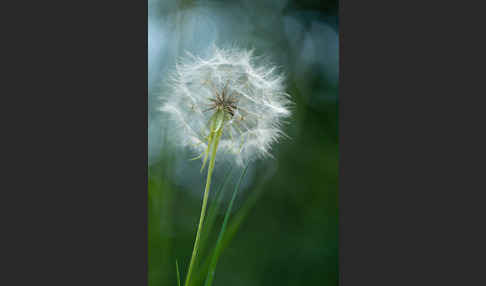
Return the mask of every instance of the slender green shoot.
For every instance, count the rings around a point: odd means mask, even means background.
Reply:
[[[222,251],[222,240],[224,236],[231,211],[242,180],[248,168],[248,164],[243,171],[239,179],[234,191],[229,205],[226,211],[222,227],[220,232],[218,238],[210,263],[208,272],[205,284],[205,286],[211,286],[214,279],[214,275],[216,266]]]
[[[220,247],[222,252],[225,250],[236,234],[240,226],[245,220],[247,216],[256,204],[263,190],[263,181],[254,189],[252,189],[251,193],[242,206],[235,214],[231,221],[228,225],[226,230],[222,238]],[[205,268],[210,262],[210,258],[204,262]]]
[[[176,265],[177,281],[177,285],[180,286],[181,286],[180,274],[179,269],[178,262],[176,258]]]

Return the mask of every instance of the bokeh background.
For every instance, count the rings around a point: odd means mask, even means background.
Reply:
[[[183,278],[189,262],[200,211],[206,175],[199,173],[201,161],[188,161],[195,155],[170,145],[163,115],[157,109],[165,93],[164,80],[177,58],[187,51],[202,55],[213,43],[222,46],[232,45],[255,49],[256,54],[263,55],[281,68],[287,76],[287,90],[295,104],[292,118],[284,128],[290,139],[284,139],[273,147],[274,158],[253,162],[248,168],[230,218],[230,234],[225,239],[226,246],[217,267],[214,285],[338,285],[338,92],[339,72],[338,1],[255,0],[197,1],[149,0],[148,15],[148,79],[149,97],[148,128],[149,181],[148,224],[149,286],[177,285],[175,263],[177,258]],[[213,236],[208,237],[209,242],[216,239],[232,190],[242,169],[227,162],[216,162],[214,177],[209,205],[220,204]],[[229,188],[223,189],[224,199],[218,204],[214,196],[221,184],[231,169]]]

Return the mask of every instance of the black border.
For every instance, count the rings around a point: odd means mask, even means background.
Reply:
[[[11,132],[2,134],[3,142],[12,142],[3,161],[11,172],[4,176],[2,190],[13,197],[1,200],[12,209],[6,209],[3,218],[14,222],[8,226],[3,223],[2,236],[9,240],[2,243],[6,250],[2,255],[6,266],[1,277],[9,280],[1,285],[26,285],[37,284],[60,285],[147,285],[147,91],[147,1],[119,1],[115,3],[102,1],[50,2],[13,4],[2,11],[14,16],[8,21],[8,33],[3,34],[5,60],[3,64],[8,77],[3,81],[8,87],[8,103],[2,106],[5,111],[14,111],[7,116]]]

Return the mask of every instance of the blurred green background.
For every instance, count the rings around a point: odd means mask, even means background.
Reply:
[[[254,48],[256,52],[269,58],[286,72],[288,91],[295,103],[292,117],[284,128],[290,139],[284,139],[273,147],[274,158],[252,162],[243,182],[230,218],[230,229],[234,231],[232,236],[225,237],[227,244],[217,266],[214,285],[338,285],[338,84],[339,43],[338,36],[338,1],[279,1],[275,0],[253,1],[191,1],[149,0],[149,61],[149,141],[148,224],[149,286],[177,285],[175,259],[179,261],[182,279],[187,271],[200,212],[206,174],[199,174],[200,161],[189,161],[192,154],[174,148],[168,144],[164,118],[157,110],[160,97],[164,97],[163,79],[183,50],[201,53],[213,43],[220,45],[231,44]],[[228,189],[224,189],[224,198],[216,215],[216,223],[212,235],[206,240],[215,241],[236,181],[243,169],[234,166]],[[231,166],[230,162],[217,162],[209,205],[217,205],[214,196]]]

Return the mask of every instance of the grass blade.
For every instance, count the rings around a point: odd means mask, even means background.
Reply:
[[[179,269],[178,263],[176,258],[176,265],[177,281],[177,285],[180,286],[181,286],[180,274]]]
[[[234,202],[240,186],[242,180],[248,168],[248,164],[243,171],[239,179],[234,191],[229,205],[226,211],[222,227],[218,237],[214,251],[211,259],[207,276],[205,286],[211,286],[214,278],[215,269],[220,256],[222,251],[222,239],[225,233],[227,224],[231,211]]]
[[[243,223],[250,212],[256,204],[263,190],[263,183],[262,183],[254,189],[252,189],[251,193],[241,208],[237,212],[228,227],[222,240],[222,249],[224,250],[232,240],[240,226]]]

